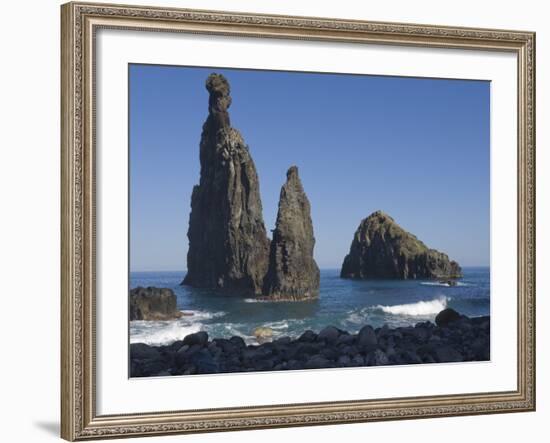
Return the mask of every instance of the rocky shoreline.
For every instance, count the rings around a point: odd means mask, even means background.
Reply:
[[[296,339],[284,337],[258,345],[247,345],[241,337],[235,336],[229,339],[217,338],[210,340],[207,333],[203,331],[188,335],[184,339],[165,346],[152,346],[142,343],[130,344],[130,377],[137,377],[267,371],[415,364],[475,361],[490,360],[490,316],[468,318],[451,309],[446,309],[437,315],[434,323],[427,321],[414,326],[391,328],[386,325],[375,329],[366,324],[356,335],[328,325],[318,333],[308,330]]]

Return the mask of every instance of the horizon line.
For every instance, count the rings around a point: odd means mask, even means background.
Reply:
[[[129,270],[130,273],[143,272],[170,272],[177,273],[175,272],[183,273],[187,273],[187,270],[169,269],[161,269],[163,270],[157,269],[142,269],[138,270]],[[460,268],[491,268],[490,264],[481,265],[477,264],[475,265],[464,265]],[[341,266],[337,267],[319,267],[320,270],[337,270],[341,269]]]

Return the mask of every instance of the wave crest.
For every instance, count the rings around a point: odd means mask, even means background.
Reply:
[[[169,345],[178,340],[183,340],[187,335],[201,331],[201,325],[197,323],[189,325],[182,325],[175,321],[174,321],[169,323],[165,322],[162,324],[156,322],[148,327],[131,326],[130,335],[130,343],[144,343],[153,346]]]
[[[385,313],[394,315],[413,316],[428,316],[437,314],[448,307],[447,305],[450,298],[446,297],[441,297],[441,298],[428,301],[421,301],[414,303],[389,306],[379,305],[375,307],[381,310]]]
[[[208,325],[208,321],[225,315],[225,312],[212,312],[193,310],[183,310],[184,316],[174,320],[156,321],[147,321],[139,320],[130,322],[130,343],[144,343],[153,346],[169,345],[179,340],[183,340],[187,335],[207,329]]]
[[[427,286],[447,287],[454,287],[445,282],[420,282],[420,285]],[[472,285],[467,283],[461,282],[455,282],[455,286],[460,287],[472,286]]]

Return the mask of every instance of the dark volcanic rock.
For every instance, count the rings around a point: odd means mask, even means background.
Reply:
[[[333,326],[327,326],[319,332],[318,337],[318,339],[323,340],[328,343],[332,344],[337,342],[339,335],[340,334],[338,329]]]
[[[198,331],[200,332],[190,334],[185,337],[182,344],[190,346],[197,345],[203,346],[207,344],[208,342],[208,334],[204,331]]]
[[[450,346],[442,346],[435,349],[433,356],[437,362],[457,362],[464,361],[464,358],[457,350]]]
[[[358,345],[363,348],[364,348],[370,351],[376,349],[377,345],[377,338],[375,332],[371,326],[366,325],[359,331],[358,338]]]
[[[297,166],[292,166],[287,173],[287,180],[281,190],[276,226],[271,244],[269,267],[264,283],[264,294],[272,298],[286,300],[299,300],[319,297],[320,271],[313,257],[313,253],[315,241],[310,212],[310,203],[305,193],[299,176]]]
[[[166,288],[146,287],[148,288],[138,287],[130,290],[130,320],[168,320],[181,317],[182,313],[177,308],[175,293],[170,289]]]
[[[377,211],[362,221],[354,235],[349,254],[345,257],[341,271],[341,278],[372,279],[378,278],[395,279],[425,279],[458,278],[462,276],[462,272],[458,263],[450,260],[446,254],[429,248],[413,235],[403,229],[389,216],[381,211]]]
[[[306,330],[299,338],[298,341],[305,342],[312,342],[316,340],[317,336],[318,335],[314,332],[310,330]]]
[[[447,308],[439,313],[436,317],[435,320],[436,325],[442,327],[447,326],[449,323],[454,322],[460,319],[461,315],[456,311],[450,308]]]
[[[140,343],[130,345],[130,372],[132,377],[212,373],[310,369],[340,367],[378,366],[391,365],[477,361],[490,360],[490,317],[469,318],[460,314],[458,320],[450,322],[447,326],[439,326],[429,322],[419,323],[415,326],[391,328],[387,326],[375,330],[369,325],[364,326],[357,334],[351,334],[331,326],[326,327],[317,334],[311,331],[304,332],[300,338],[281,337],[272,342],[258,345],[246,345],[242,338],[235,336],[230,339],[217,338],[210,341],[206,332],[192,334],[170,345],[155,347]]]
[[[239,132],[231,127],[228,111],[231,102],[229,82],[220,74],[211,74],[206,81],[206,87],[209,93],[209,115],[203,127],[200,145],[200,183],[193,188],[188,234],[189,246],[187,258],[188,272],[182,284],[198,287],[235,289],[260,295],[269,260],[269,244],[263,220],[257,172],[248,148]]]
[[[372,352],[368,354],[367,361],[367,365],[372,366],[379,366],[388,365],[389,361],[386,354],[382,351],[378,349],[377,349]]]

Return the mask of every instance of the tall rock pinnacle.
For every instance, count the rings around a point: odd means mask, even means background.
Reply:
[[[209,114],[203,126],[200,145],[200,183],[193,188],[188,234],[189,246],[187,257],[187,274],[182,284],[198,287],[236,289],[249,293],[260,294],[269,259],[269,242],[264,225],[257,172],[249,151],[240,133],[230,126],[228,109],[231,105],[230,86],[224,76],[213,73],[207,78],[206,87],[209,93]]]
[[[447,254],[429,248],[415,236],[401,228],[390,216],[381,211],[376,211],[361,222],[354,235],[349,254],[345,257],[341,271],[341,278],[369,279],[449,279],[462,277],[462,271],[458,263],[450,260]]]
[[[264,282],[264,294],[275,299],[288,300],[297,300],[313,298],[317,297],[319,293],[320,277],[319,269],[313,257],[313,253],[315,241],[310,211],[310,204],[304,190],[298,174],[298,168],[294,166],[287,171],[287,180],[281,190],[276,225],[271,244],[269,269]]]

